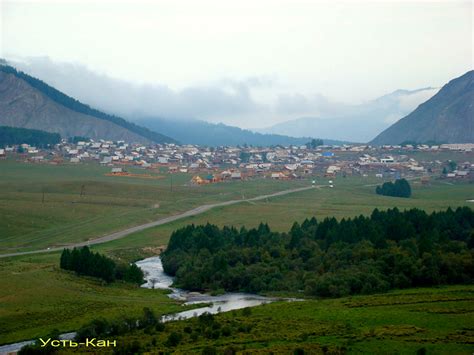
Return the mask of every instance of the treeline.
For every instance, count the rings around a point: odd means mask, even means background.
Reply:
[[[41,147],[45,147],[50,145],[54,145],[59,143],[61,139],[60,135],[57,133],[52,133],[39,130],[31,129],[20,128],[5,126],[0,126],[0,147],[10,146],[11,145],[28,144],[32,146]]]
[[[139,126],[120,117],[114,115],[110,115],[90,107],[50,86],[41,80],[33,77],[10,66],[0,64],[0,71],[8,74],[12,74],[25,81],[30,85],[40,91],[54,101],[74,111],[112,122],[139,135],[157,143],[168,142],[175,142],[174,140],[161,134],[152,131],[144,127]]]
[[[64,249],[61,255],[60,262],[60,268],[67,270],[75,271],[79,275],[85,275],[99,278],[109,283],[119,279],[127,282],[135,283],[141,285],[144,281],[144,275],[142,270],[134,264],[128,265],[117,264],[111,259],[98,253],[91,252],[87,246],[81,247],[83,248]]]
[[[394,197],[400,197],[407,198],[411,197],[411,187],[406,179],[398,179],[394,182],[386,182],[381,186],[376,186],[376,194]]]
[[[254,229],[227,227],[221,229],[211,224],[200,226],[191,225],[175,231],[172,235],[167,249],[161,256],[165,272],[176,277],[175,286],[191,290],[214,290],[239,291],[257,293],[267,291],[304,291],[307,295],[324,296],[339,296],[387,291],[391,289],[445,284],[470,283],[474,282],[474,212],[467,207],[428,214],[422,210],[414,209],[401,212],[396,208],[385,211],[374,210],[370,217],[363,216],[347,219],[326,218],[319,222],[314,218],[305,220],[302,224],[295,223],[288,233],[273,232],[265,223]]]

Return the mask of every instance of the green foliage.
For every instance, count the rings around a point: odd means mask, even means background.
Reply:
[[[114,337],[126,334],[136,330],[144,330],[146,334],[154,334],[153,328],[156,327],[160,332],[165,330],[164,324],[157,318],[152,310],[146,307],[143,310],[143,315],[140,319],[130,318],[122,318],[110,321],[101,318],[99,319],[95,319],[81,327],[76,333],[75,340],[79,341],[83,341],[88,338],[99,338]]]
[[[469,283],[474,281],[473,239],[474,213],[469,207],[464,207],[430,214],[417,209],[401,212],[396,208],[385,211],[374,210],[370,217],[361,216],[338,221],[334,218],[327,218],[320,222],[313,218],[300,224],[295,223],[288,233],[272,232],[266,223],[250,230],[227,227],[220,228],[210,224],[200,226],[190,225],[172,233],[167,250],[161,255],[165,272],[176,277],[176,286],[191,290],[212,290],[221,289],[256,293],[268,291],[292,291],[304,290],[307,295],[330,297],[381,292],[391,289],[457,283]]]
[[[120,347],[137,339],[145,353],[156,354],[167,353],[186,354],[295,354],[344,354],[348,353],[375,354],[405,354],[428,353],[459,354],[470,353],[472,335],[473,285],[415,289],[396,291],[384,294],[344,297],[346,298],[314,300],[308,299],[302,302],[275,302],[262,307],[252,307],[252,315],[248,317],[242,316],[241,311],[228,312],[166,323],[167,329],[162,333],[148,334],[146,329],[134,329],[122,336],[112,337]],[[168,343],[169,337],[180,338],[176,346]]]
[[[169,142],[174,142],[174,140],[148,129],[127,121],[123,118],[112,115],[110,115],[95,109],[73,98],[68,96],[38,79],[30,76],[24,72],[18,71],[14,68],[10,66],[0,65],[0,71],[8,74],[12,74],[25,81],[30,85],[41,92],[52,100],[74,111],[108,121],[113,123],[150,140],[159,143],[166,141]]]
[[[394,182],[387,182],[380,186],[376,186],[376,193],[380,195],[390,196],[395,197],[400,197],[407,198],[411,197],[411,187],[406,179],[398,179]]]
[[[454,172],[452,171],[456,170],[457,167],[457,163],[455,161],[451,160],[448,163],[448,167],[450,172]]]
[[[324,141],[321,139],[313,139],[308,143],[307,142],[306,146],[311,148],[314,149],[320,146],[324,145]]]
[[[248,163],[251,156],[251,154],[247,152],[244,151],[240,152],[240,153],[239,157],[243,163]]]
[[[71,250],[67,249],[64,249],[60,258],[60,268],[67,270],[75,271],[79,275],[85,275],[100,278],[108,283],[112,282],[116,279],[121,279],[128,282],[139,284],[143,283],[144,274],[141,269],[134,264],[127,266],[117,266],[113,260],[105,256],[98,253],[91,252],[87,245],[79,249],[75,248]]]
[[[181,334],[180,334],[176,332],[171,332],[173,333],[170,333],[168,338],[165,344],[170,347],[174,347],[178,345],[180,342],[182,337]]]
[[[19,128],[3,126],[0,126],[0,147],[12,145],[27,144],[38,147],[45,147],[50,145],[54,145],[60,142],[61,138],[58,133],[51,133],[39,130],[31,129]]]

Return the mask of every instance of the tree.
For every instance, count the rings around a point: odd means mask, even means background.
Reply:
[[[387,182],[380,186],[376,186],[376,194],[395,197],[400,197],[407,198],[411,197],[411,187],[406,179],[398,179],[394,182]]]
[[[74,247],[72,250],[64,249],[60,258],[60,268],[67,270],[75,271],[79,275],[84,275],[96,277],[102,279],[108,283],[112,282],[116,279],[120,279],[129,282],[142,285],[144,276],[143,271],[134,264],[128,265],[118,265],[111,259],[98,253],[91,252],[87,245],[79,249]]]
[[[314,149],[320,146],[324,145],[324,141],[321,139],[313,139],[308,143],[307,142],[306,146],[311,148]]]
[[[253,229],[227,227],[221,228],[209,224],[202,226],[190,225],[172,232],[167,250],[160,254],[165,272],[173,271],[176,286],[191,290],[231,291],[248,292],[288,291],[295,292],[303,289],[308,295],[326,297],[338,297],[351,294],[382,292],[392,288],[400,288],[451,283],[474,283],[474,259],[472,254],[474,247],[474,211],[468,207],[430,213],[416,209],[401,211],[396,208],[383,211],[375,209],[371,215],[344,219],[326,218],[318,222],[315,218],[294,224],[287,233],[272,232],[264,223]],[[402,181],[393,183],[391,188],[406,196],[410,191],[409,186]]]
[[[243,151],[241,151],[239,156],[240,160],[244,163],[248,163],[251,156],[251,154],[247,152]]]
[[[449,171],[451,172],[455,171],[457,167],[457,163],[455,161],[449,160],[448,165]]]

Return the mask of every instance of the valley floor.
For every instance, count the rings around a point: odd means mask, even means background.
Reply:
[[[310,180],[282,182],[262,180],[196,187],[186,186],[190,175],[174,175],[173,191],[170,190],[170,176],[160,180],[148,181],[103,176],[109,169],[94,166],[40,166],[0,161],[0,254],[64,245],[86,240],[208,203],[251,197],[309,185]],[[219,315],[219,322],[231,322],[232,335],[211,340],[202,337],[191,343],[186,335],[176,349],[183,353],[193,351],[198,352],[209,345],[220,349],[233,344],[240,349],[263,349],[267,345],[276,352],[291,353],[299,346],[317,351],[327,348],[363,353],[413,353],[425,347],[429,353],[472,353],[474,288],[470,285],[438,288],[409,290],[374,296],[362,296],[333,300],[313,300],[302,302],[273,304],[252,309],[252,316],[243,316],[240,312]],[[105,286],[96,280],[79,277],[59,269],[59,252],[54,252],[42,255],[29,255],[0,259],[0,345],[43,336],[56,329],[62,332],[72,331],[94,318],[115,319],[123,315],[138,316],[144,307],[150,307],[157,314],[176,312],[182,307],[159,291],[142,289],[119,283]],[[196,216],[138,232],[121,239],[94,246],[93,250],[126,262],[154,255],[167,244],[172,231],[190,223],[200,224],[208,222],[216,224],[253,227],[264,221],[275,231],[288,230],[294,222],[315,216],[319,219],[329,216],[341,218],[370,213],[374,208],[385,209],[395,207],[402,209],[416,207],[430,211],[474,204],[466,201],[474,198],[472,184],[463,183],[450,185],[435,181],[426,186],[417,181],[412,182],[413,197],[409,199],[393,198],[375,195],[373,185],[381,182],[373,178],[336,178],[333,188],[312,189],[294,194],[218,208]],[[169,335],[166,330],[163,334],[129,336],[125,341],[138,337],[149,350],[154,337],[159,342]],[[182,329],[195,321],[172,324],[169,329]],[[316,184],[328,183],[325,179],[318,178]],[[84,184],[86,196],[79,196]],[[252,329],[244,326],[255,323]],[[46,192],[43,204],[42,191]],[[240,322],[244,328],[238,330]]]
[[[197,319],[167,323],[163,331],[140,331],[116,338],[118,346],[126,347],[137,341],[142,352],[153,354],[163,351],[178,354],[232,354],[232,350],[239,354],[346,354],[471,354],[474,350],[474,286],[450,286],[446,287],[413,289],[367,296],[356,296],[337,299],[311,300],[275,303],[262,306],[219,314],[210,321]],[[172,333],[180,335],[176,344],[168,345]],[[86,351],[80,348],[78,352]]]

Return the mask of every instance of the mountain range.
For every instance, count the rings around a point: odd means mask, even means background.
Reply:
[[[256,133],[236,127],[220,124],[209,123],[201,120],[189,119],[135,118],[134,123],[123,118],[97,110],[63,93],[41,80],[19,71],[3,62],[0,66],[0,126],[4,126],[35,129],[57,133],[64,137],[80,136],[95,139],[124,140],[130,142],[161,142],[207,145],[213,146],[220,145],[302,145],[313,139],[309,137],[291,137],[283,135]],[[343,142],[328,139],[327,144],[339,144]]]
[[[164,134],[171,136],[181,142],[190,144],[214,146],[233,145],[241,145],[245,144],[257,146],[261,146],[282,145],[286,146],[291,145],[302,145],[311,141],[312,137],[292,137],[284,135],[274,134],[263,134],[220,123],[216,124],[194,119],[168,119],[167,118],[138,118],[133,121],[152,130],[158,130]],[[338,145],[349,142],[330,139],[323,139],[324,143]]]
[[[474,69],[459,77],[452,80],[442,87],[440,91],[430,99],[420,105],[411,113],[397,122],[377,136],[377,137],[370,142],[375,145],[390,144],[399,144],[405,142],[412,142],[423,143],[427,142],[444,143],[474,143]]]
[[[0,126],[6,126],[23,128],[36,129],[48,132],[58,133],[63,137],[81,136],[95,139],[124,140],[130,142],[154,142],[158,143],[165,142],[176,142],[174,139],[127,121],[123,118],[108,114],[92,108],[68,96],[36,78],[30,76],[7,65],[0,65]]]
[[[382,144],[398,144],[404,142],[474,142],[473,124],[474,83],[474,70],[451,81],[440,90],[431,87],[415,90],[398,90],[366,103],[354,105],[327,102],[317,102],[321,117],[308,117],[287,121],[255,132],[223,124],[216,124],[197,119],[184,119],[128,114],[129,121],[121,117],[95,109],[71,97],[40,80],[16,69],[5,62],[0,62],[0,126],[36,129],[59,134],[63,137],[80,136],[94,139],[123,140],[130,142],[176,142],[211,146],[222,145],[302,145],[314,138],[322,138],[328,144],[338,144],[352,142],[366,142],[377,136],[371,143],[375,145]],[[103,96],[115,97],[114,85],[109,85],[108,92],[103,92]],[[127,87],[123,86],[119,96],[126,97]],[[403,117],[398,122],[387,128],[392,123]],[[110,84],[107,78],[103,82]]]
[[[340,103],[338,104],[322,105],[319,117],[306,117],[287,121],[256,131],[264,133],[284,134],[296,137],[306,135],[328,137],[334,139],[357,142],[368,142],[394,122],[412,111],[419,104],[427,100],[439,90],[435,88],[429,87],[415,90],[397,90],[391,93],[362,104],[354,105]]]

